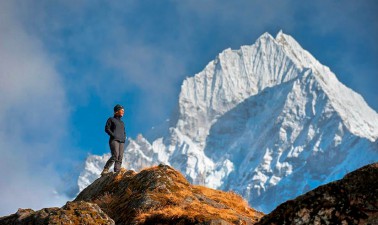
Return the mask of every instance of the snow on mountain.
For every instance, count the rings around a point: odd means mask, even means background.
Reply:
[[[316,187],[321,184],[341,178],[344,174],[364,165],[378,160],[378,146],[367,139],[363,139],[351,133],[343,123],[342,119],[334,109],[329,99],[310,70],[301,77],[276,87],[268,88],[257,95],[249,98],[219,118],[210,131],[204,153],[214,161],[231,161],[235,169],[226,177],[222,177],[220,189],[237,191],[250,200],[251,204],[264,211],[269,211],[282,202],[295,197]]]
[[[361,96],[339,82],[329,68],[320,64],[310,53],[306,51],[289,35],[279,32],[275,38],[266,32],[252,46],[243,46],[238,50],[225,49],[199,73],[183,81],[178,103],[178,111],[170,121],[172,126],[160,137],[150,143],[141,135],[134,140],[129,139],[130,143],[126,149],[124,166],[129,169],[140,170],[144,167],[162,163],[170,165],[184,173],[191,182],[225,190],[233,190],[243,195],[255,208],[268,212],[284,201],[330,181],[340,178],[347,173],[369,163],[378,161],[378,114],[368,106]],[[92,155],[87,158],[84,171],[80,175],[78,183],[81,190],[98,177],[109,155],[101,156]]]

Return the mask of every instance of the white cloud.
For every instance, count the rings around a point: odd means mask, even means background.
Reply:
[[[0,136],[0,197],[1,201],[0,210],[0,215],[13,213],[20,207],[30,207],[36,209],[49,206],[56,206],[63,203],[66,199],[61,196],[54,194],[55,185],[61,181],[53,166],[59,159],[59,143],[66,134],[68,111],[66,104],[65,92],[58,74],[54,68],[54,63],[49,56],[45,53],[41,44],[36,38],[27,33],[15,14],[17,9],[13,1],[1,1],[0,6]]]

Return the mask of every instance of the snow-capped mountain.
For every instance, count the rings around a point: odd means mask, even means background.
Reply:
[[[140,170],[144,167],[163,163],[168,164],[181,171],[191,182],[214,188],[236,191],[244,196],[254,208],[268,212],[287,199],[293,198],[320,185],[340,178],[347,173],[369,163],[378,161],[378,114],[368,106],[361,96],[339,82],[329,68],[321,64],[308,52],[303,49],[291,36],[279,32],[275,38],[266,32],[253,45],[243,46],[238,50],[225,49],[199,73],[183,81],[178,103],[178,111],[170,121],[172,125],[167,133],[149,143],[143,136],[138,136],[135,140],[129,139],[130,143],[126,149],[124,166],[129,169]],[[99,156],[92,155],[87,158],[84,171],[80,175],[78,183],[81,190],[98,177],[109,155]]]

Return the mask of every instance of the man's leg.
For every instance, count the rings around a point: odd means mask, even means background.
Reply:
[[[109,144],[111,152],[111,156],[107,162],[104,167],[104,169],[103,173],[107,173],[110,168],[114,163],[115,162],[116,162],[118,156],[117,151],[118,144],[117,143],[119,142],[115,141],[110,141]]]
[[[123,157],[124,153],[124,145],[126,144],[122,143],[119,143],[118,153],[119,153],[115,163],[115,169],[114,167],[115,172],[116,172],[120,171],[122,164]]]

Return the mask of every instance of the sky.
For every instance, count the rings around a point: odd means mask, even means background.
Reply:
[[[199,72],[225,48],[239,49],[243,45],[252,45],[258,37],[267,31],[274,37],[280,30],[292,36],[319,61],[331,69],[342,83],[362,95],[365,100],[374,110],[378,112],[378,45],[378,2],[374,0],[356,1],[323,0],[311,1],[289,0],[285,1],[237,0],[233,1],[221,0],[138,0],[110,1],[88,0],[26,0],[0,0],[0,203],[0,216],[16,212],[18,208],[28,208],[39,209],[45,207],[60,206],[71,198],[63,193],[75,192],[75,182],[87,154],[102,154],[108,152],[108,138],[104,131],[105,122],[113,113],[113,105],[120,104],[126,108],[124,119],[128,136],[132,138],[139,134],[147,134],[151,129],[167,120],[176,107],[181,85],[184,79]]]

